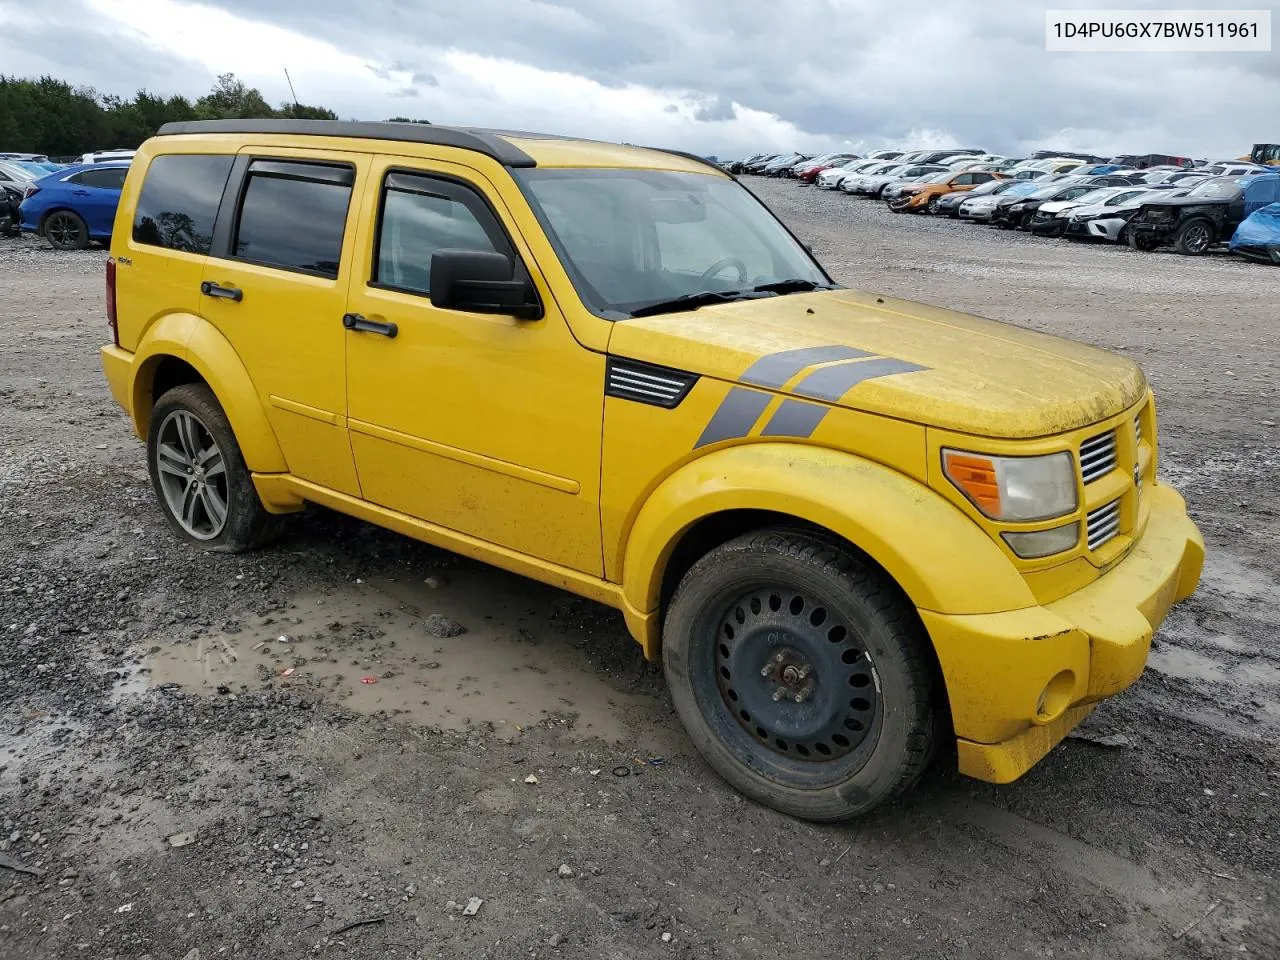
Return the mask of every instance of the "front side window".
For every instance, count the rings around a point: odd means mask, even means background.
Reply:
[[[373,278],[374,284],[417,293],[429,293],[432,256],[437,250],[458,249],[511,254],[510,245],[495,218],[479,195],[470,188],[455,182],[412,173],[392,172],[385,178]]]
[[[347,166],[256,159],[249,165],[233,245],[233,257],[260,264],[335,278],[338,274],[354,171]]]
[[[758,286],[794,281],[800,286],[827,286],[830,281],[805,250],[752,194],[731,179],[707,174],[641,169],[572,169],[533,168],[517,174],[534,211],[558,252],[584,302],[602,316],[617,320],[645,308],[677,298],[704,293],[753,294]]]
[[[136,243],[207,255],[210,248],[214,223],[233,160],[231,155],[172,154],[155,157],[148,167],[135,212],[133,239]]]

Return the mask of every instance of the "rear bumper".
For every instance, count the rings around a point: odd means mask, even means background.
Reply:
[[[962,774],[993,782],[1009,782],[1023,775],[1086,716],[1094,703],[1124,690],[1142,674],[1153,634],[1174,604],[1192,594],[1199,580],[1205,552],[1201,535],[1187,515],[1183,498],[1168,486],[1152,484],[1147,528],[1126,557],[1096,580],[1076,592],[1044,606],[987,615],[953,616],[920,611],[939,657],[950,700]]]
[[[103,369],[111,394],[116,401],[132,419],[134,411],[130,389],[134,354],[111,344],[102,346],[100,354]]]

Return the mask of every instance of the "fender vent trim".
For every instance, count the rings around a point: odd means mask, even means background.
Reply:
[[[605,395],[611,397],[672,409],[680,404],[699,378],[696,374],[633,360],[610,356],[607,361]]]

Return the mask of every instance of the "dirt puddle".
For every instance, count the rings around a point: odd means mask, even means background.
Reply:
[[[563,595],[499,571],[476,567],[450,571],[447,585],[434,588],[420,581],[378,580],[354,583],[333,594],[298,596],[291,609],[263,617],[249,616],[238,633],[217,633],[160,647],[121,692],[170,684],[211,695],[238,695],[266,686],[323,691],[325,698],[361,713],[385,712],[416,723],[457,730],[488,723],[499,736],[510,738],[532,724],[562,725],[574,735],[616,742],[636,739],[627,717],[652,714],[653,698],[616,691],[591,665],[583,633],[556,619],[555,604]],[[451,637],[434,636],[426,628],[433,613],[465,626],[467,632]]]

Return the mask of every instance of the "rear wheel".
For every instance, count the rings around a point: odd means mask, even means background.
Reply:
[[[1197,219],[1184,224],[1180,227],[1175,235],[1173,243],[1178,253],[1192,256],[1205,254],[1214,241],[1214,231],[1212,226],[1207,220]]]
[[[148,438],[148,464],[152,483],[161,507],[171,527],[182,538],[206,549],[239,552],[264,544],[279,528],[280,520],[267,512],[259,499],[230,424],[211,390],[205,384],[185,384],[167,391],[153,407]]]
[[[927,766],[935,746],[934,665],[926,637],[913,609],[892,583],[844,549],[799,532],[777,529],[746,535],[714,549],[694,565],[682,581],[668,609],[664,629],[664,666],[676,708],[697,749],[720,775],[747,796],[790,815],[822,822],[856,817],[913,786]]]
[[[86,249],[89,243],[88,229],[84,220],[76,213],[69,211],[56,211],[47,218],[44,225],[44,233],[50,244],[57,250]]]
[[[936,197],[932,197],[928,202],[927,207],[928,213],[932,215],[937,215],[939,211],[940,198]]]

